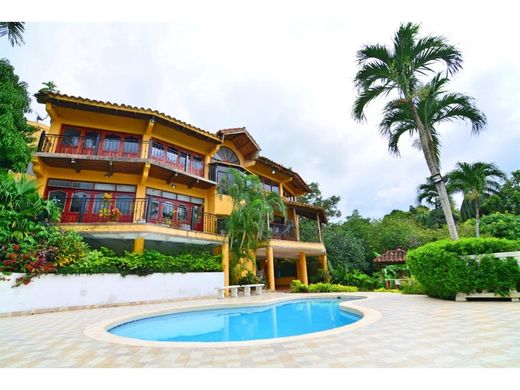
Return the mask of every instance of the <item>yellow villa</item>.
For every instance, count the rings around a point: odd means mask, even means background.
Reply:
[[[126,250],[141,251],[145,248],[166,251],[185,245],[203,245],[221,252],[226,285],[229,285],[229,246],[223,230],[223,218],[231,212],[232,203],[229,196],[219,193],[219,184],[234,168],[259,175],[266,191],[275,191],[283,197],[288,209],[287,218],[277,217],[271,224],[272,238],[256,253],[259,270],[266,275],[269,289],[284,285],[297,278],[307,284],[307,256],[317,256],[323,268],[327,268],[326,251],[322,241],[321,224],[327,222],[324,209],[296,202],[296,197],[311,191],[298,173],[260,155],[260,147],[245,128],[224,129],[211,133],[154,110],[53,93],[36,94],[37,102],[44,104],[51,121],[49,127],[38,125],[41,130],[37,150],[33,156],[29,171],[37,179],[42,196],[56,200],[62,209],[61,228],[78,232],[94,247],[105,246],[118,251]],[[301,216],[316,221],[316,239],[311,242],[300,241],[299,222]]]

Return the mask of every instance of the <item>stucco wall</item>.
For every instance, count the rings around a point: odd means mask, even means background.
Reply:
[[[12,288],[14,281],[20,274],[12,274],[9,281],[0,281],[0,313],[4,313],[77,306],[102,305],[130,302],[163,300],[187,297],[216,296],[215,287],[220,287],[224,285],[224,274],[220,272],[210,272],[206,273],[166,274],[154,274],[143,277],[132,275],[123,277],[118,274],[81,275],[46,275],[34,279],[30,284]]]

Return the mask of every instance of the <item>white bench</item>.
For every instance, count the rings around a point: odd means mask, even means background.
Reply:
[[[247,284],[249,285],[244,285],[240,287],[244,287],[244,296],[250,296],[251,294],[251,287],[255,287],[255,291],[256,295],[262,295],[262,288],[266,285],[264,284]]]
[[[225,292],[226,290],[230,290],[231,294],[231,297],[236,298],[238,297],[238,288],[242,287],[239,285],[230,285],[232,286],[216,287],[216,288],[218,292],[218,297],[219,299],[223,299],[225,296]]]

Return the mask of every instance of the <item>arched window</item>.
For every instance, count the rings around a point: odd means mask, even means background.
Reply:
[[[230,149],[224,146],[219,149],[219,150],[212,158],[212,162],[224,162],[238,165],[240,162],[237,155]]]

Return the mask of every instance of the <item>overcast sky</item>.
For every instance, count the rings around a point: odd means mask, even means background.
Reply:
[[[381,104],[370,105],[367,123],[355,123],[350,114],[355,94],[353,79],[356,72],[355,54],[364,43],[388,43],[401,22],[420,22],[422,33],[443,35],[463,52],[464,66],[451,83],[451,89],[474,97],[478,106],[488,117],[488,128],[478,136],[471,136],[469,126],[462,121],[441,127],[443,172],[452,169],[457,161],[493,161],[507,173],[520,168],[520,57],[518,53],[520,30],[516,12],[489,2],[483,4],[436,0],[429,8],[420,8],[417,1],[358,2],[354,5],[343,2],[290,2],[285,3],[255,2],[256,7],[238,2],[194,2],[181,8],[152,4],[146,9],[125,10],[103,6],[98,0],[86,2],[88,8],[63,9],[62,22],[40,22],[57,19],[54,13],[40,15],[34,10],[25,20],[41,20],[26,24],[25,46],[11,48],[4,37],[0,39],[0,56],[10,60],[21,79],[27,82],[31,93],[35,93],[44,81],[53,80],[62,93],[157,109],[184,121],[213,132],[223,128],[245,126],[261,146],[263,155],[298,171],[307,182],[318,182],[325,196],[339,195],[344,217],[357,208],[365,216],[380,217],[394,209],[406,209],[415,202],[417,186],[429,175],[422,153],[412,147],[407,136],[401,140],[401,159],[388,155],[386,141],[378,134]],[[33,109],[41,115],[45,113],[44,107],[33,101]],[[118,22],[124,20],[160,21],[155,23]],[[85,19],[109,21],[85,23]]]

